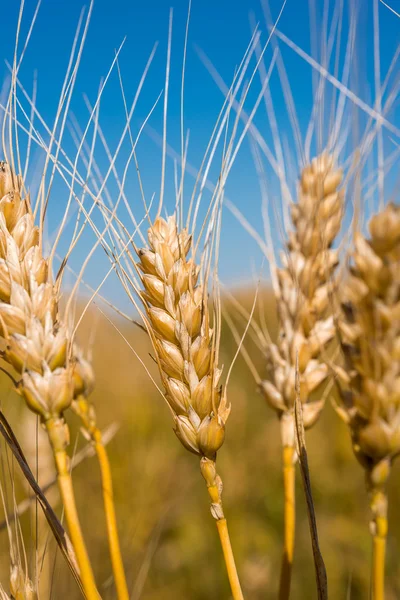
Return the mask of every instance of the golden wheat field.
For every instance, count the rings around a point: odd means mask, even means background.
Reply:
[[[116,502],[120,525],[121,542],[128,578],[135,598],[229,598],[229,587],[223,569],[223,562],[212,521],[201,517],[207,509],[207,494],[197,472],[196,458],[186,453],[176,442],[167,410],[162,407],[145,373],[132,368],[132,357],[119,335],[107,321],[96,322],[96,341],[94,347],[94,365],[97,376],[95,398],[99,423],[105,427],[111,423],[123,424],[109,445],[115,483]],[[231,521],[231,535],[243,581],[244,592],[248,598],[276,598],[277,592],[282,526],[280,445],[275,416],[265,405],[241,360],[235,371],[232,387],[234,410],[226,452],[220,454],[220,469],[226,482],[225,499],[226,509]],[[328,404],[319,425],[306,436],[321,545],[329,577],[329,593],[332,598],[368,598],[371,549],[367,524],[369,517],[368,503],[364,493],[363,475],[353,457],[346,429]],[[102,508],[99,501],[100,487],[98,469],[94,458],[88,458],[74,473],[81,516],[102,596],[108,598],[115,598],[109,561]],[[313,565],[306,511],[299,476],[296,487],[299,505],[293,583],[293,598],[316,598]],[[398,546],[400,523],[397,508],[400,499],[397,481],[399,467],[395,465],[389,489],[391,504],[389,517],[392,535],[388,550],[387,599],[399,597]],[[43,575],[54,588],[53,597],[79,598],[79,593],[60,555],[55,557],[55,542],[49,538],[47,561]],[[22,409],[16,411],[13,392],[7,390],[7,408],[13,413],[10,419],[17,433]],[[127,337],[148,352],[145,337],[123,324]],[[1,581],[6,581],[8,576],[8,549],[3,537]],[[223,351],[226,364],[236,348],[228,331]],[[20,519],[26,536],[34,527],[35,511]],[[238,290],[244,302],[252,302],[251,291]],[[33,542],[26,547],[28,559],[33,560],[35,547]],[[94,319],[90,314],[85,323],[85,332],[93,325]],[[19,485],[18,499],[24,498],[18,473],[16,480]],[[107,377],[109,371],[118,382],[118,387]],[[35,423],[34,419],[30,424],[30,435],[34,435]],[[255,357],[262,369],[262,358]],[[51,465],[47,478],[55,470]]]
[[[5,64],[0,99],[1,152],[0,173],[0,600],[85,599],[89,600],[234,599],[394,600],[400,597],[400,330],[400,208],[399,204],[398,11],[383,0],[278,0],[237,3],[190,0],[172,9],[159,0],[143,3],[91,1],[87,5],[22,1],[10,7],[4,41]]]

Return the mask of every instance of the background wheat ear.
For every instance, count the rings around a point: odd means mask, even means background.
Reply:
[[[99,598],[82,534],[74,497],[69,461],[66,449],[69,443],[69,430],[62,413],[72,404],[74,388],[72,367],[68,358],[70,342],[69,331],[59,312],[60,287],[59,282],[53,283],[49,262],[42,256],[42,243],[43,231],[35,225],[29,194],[25,191],[23,179],[15,174],[7,163],[2,162],[0,168],[0,333],[6,345],[1,357],[11,365],[20,376],[17,390],[31,410],[39,415],[49,437],[58,473],[58,481],[72,541],[76,552],[82,579],[88,598]]]
[[[333,287],[333,275],[338,262],[338,253],[332,245],[340,229],[343,214],[344,190],[339,188],[342,181],[342,170],[336,167],[333,156],[324,151],[304,168],[301,174],[298,191],[298,201],[291,206],[293,230],[289,233],[286,252],[282,254],[283,267],[277,270],[277,306],[279,325],[278,342],[267,347],[267,366],[268,378],[260,382],[260,390],[270,406],[277,412],[281,426],[285,505],[285,526],[284,547],[280,583],[280,599],[289,598],[294,545],[295,513],[295,479],[294,464],[296,460],[294,430],[294,406],[296,395],[296,368],[298,364],[299,391],[305,428],[311,427],[317,420],[324,405],[324,399],[316,395],[328,376],[328,368],[322,358],[323,348],[334,337],[335,331],[334,321],[328,310]]]
[[[233,595],[235,600],[243,598],[237,573],[222,505],[222,481],[216,470],[216,456],[225,439],[225,425],[231,409],[220,384],[221,369],[217,365],[218,341],[211,324],[206,285],[198,282],[200,269],[188,255],[192,249],[192,237],[185,228],[178,229],[175,215],[165,219],[158,217],[148,230],[149,247],[136,250],[139,260],[137,267],[145,290],[141,294],[145,309],[147,328],[152,341],[158,366],[165,391],[165,397],[171,410],[175,424],[174,431],[185,448],[200,457],[200,466],[211,500],[211,512],[217,523]]]
[[[387,501],[385,486],[393,459],[400,453],[400,207],[389,203],[382,211],[371,218],[369,225],[370,238],[366,239],[360,232],[356,232],[348,275],[340,293],[341,310],[338,322],[339,332],[344,358],[344,366],[338,365],[336,369],[342,403],[336,410],[349,426],[354,452],[365,471],[372,515],[371,530],[374,542],[373,586],[375,599],[384,598],[384,560],[387,529]]]

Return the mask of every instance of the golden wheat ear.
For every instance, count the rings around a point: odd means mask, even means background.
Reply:
[[[372,517],[371,529],[374,547],[373,578],[374,599],[384,598],[384,560],[387,529],[387,500],[385,485],[394,459],[400,452],[400,289],[400,207],[390,204],[370,219],[368,239],[359,232],[356,233],[350,263],[350,268],[340,294],[341,310],[338,320],[339,334],[345,364],[337,366],[336,370],[342,402],[337,411],[348,425],[355,455],[365,470],[367,490],[369,494]]]
[[[191,246],[191,238],[185,229],[178,232],[175,217],[169,217],[167,221],[159,217],[150,228],[148,234],[149,248],[139,250],[141,277],[145,290],[142,295],[163,383],[166,391],[166,398],[174,415],[175,433],[185,447],[199,456],[214,460],[217,452],[224,440],[226,422],[229,412],[221,396],[220,379],[221,371],[216,364],[216,357],[208,306],[203,286],[197,282],[199,270],[188,256]]]
[[[16,175],[7,163],[0,163],[0,333],[5,343],[5,349],[1,357],[11,365],[20,376],[17,390],[31,410],[39,415],[49,437],[57,469],[59,486],[73,545],[76,552],[85,591],[89,598],[99,598],[78,518],[66,449],[69,443],[69,430],[62,413],[72,404],[74,390],[73,371],[68,357],[71,342],[69,332],[59,313],[60,288],[59,282],[53,283],[49,261],[43,257],[41,241],[43,233],[34,223],[29,193],[25,193],[22,178]]]
[[[217,363],[217,344],[216,335],[211,325],[207,295],[202,284],[198,282],[199,268],[188,255],[192,248],[192,238],[185,229],[178,230],[175,216],[171,216],[166,220],[158,216],[148,231],[149,246],[136,251],[140,260],[137,264],[144,290],[141,294],[145,309],[147,326],[153,345],[167,401],[174,419],[174,431],[185,448],[200,457],[200,466],[211,500],[211,512],[217,523],[233,595],[236,600],[243,598],[237,573],[222,504],[222,481],[216,470],[216,456],[225,439],[225,426],[230,410],[220,384],[221,371]]]

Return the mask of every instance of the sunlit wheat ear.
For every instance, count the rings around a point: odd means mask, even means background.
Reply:
[[[175,216],[170,216],[166,221],[160,216],[148,230],[149,247],[139,250],[141,277],[145,290],[142,294],[150,327],[149,328],[168,402],[173,412],[177,437],[188,450],[207,460],[214,461],[218,450],[223,443],[225,435],[225,424],[231,410],[222,394],[220,383],[221,370],[216,364],[216,349],[214,345],[206,291],[198,281],[199,269],[188,255],[193,241],[185,228],[178,232]]]
[[[165,396],[173,415],[176,435],[186,449],[200,457],[201,472],[205,480],[211,501],[211,512],[217,524],[234,599],[239,600],[243,597],[237,573],[222,504],[222,481],[216,470],[216,456],[225,439],[225,426],[230,410],[220,384],[221,369],[217,366],[218,345],[217,336],[211,327],[207,293],[204,285],[198,282],[200,268],[188,256],[192,248],[192,238],[186,229],[178,229],[175,216],[170,216],[165,220],[159,216],[148,230],[149,247],[137,250],[140,261],[137,265],[145,291],[141,293],[147,318],[147,328],[151,338],[165,391]]]
[[[31,409],[47,420],[52,417],[59,419],[60,415],[71,403],[73,390],[72,373],[67,363],[67,334],[65,326],[58,322],[58,292],[51,280],[47,262],[43,257],[39,243],[39,229],[35,226],[30,204],[29,194],[25,195],[21,178],[16,176],[5,163],[0,164],[0,330],[5,343],[3,358],[9,362],[22,377],[19,387],[19,391]],[[62,429],[63,425],[57,422],[54,426]]]
[[[293,446],[293,414],[296,391],[295,382],[296,360],[298,355],[300,383],[300,396],[303,404],[304,424],[306,428],[312,426],[318,418],[323,407],[323,400],[310,400],[310,395],[324,383],[328,375],[328,368],[321,359],[321,352],[326,344],[334,337],[335,329],[332,316],[327,316],[334,272],[338,262],[338,252],[331,247],[340,229],[343,212],[344,190],[339,188],[342,181],[342,171],[335,166],[333,158],[324,152],[303,169],[300,180],[297,203],[292,204],[291,212],[294,229],[289,235],[286,252],[283,256],[284,267],[277,270],[278,282],[277,302],[279,319],[279,335],[277,343],[270,345],[268,355],[268,369],[269,379],[262,382],[261,389],[267,401],[276,411],[283,424],[283,444]]]
[[[68,360],[69,344],[68,329],[59,317],[59,282],[53,283],[48,262],[42,255],[40,230],[34,223],[29,194],[25,192],[22,179],[13,172],[8,164],[1,163],[0,170],[0,333],[6,345],[2,357],[22,376],[17,387],[30,409],[39,414],[48,434],[55,460],[60,490],[72,539],[78,559],[84,586],[89,598],[97,598],[97,592],[78,520],[69,469],[69,459],[65,451],[69,441],[69,430],[62,413],[71,405],[74,388],[72,367]]]
[[[349,427],[355,455],[365,470],[373,519],[371,528],[374,539],[375,560],[373,581],[375,598],[383,598],[383,566],[384,544],[387,527],[387,504],[385,485],[393,459],[400,453],[400,207],[390,204],[371,219],[369,225],[370,238],[366,239],[361,233],[356,233],[348,276],[340,296],[342,310],[338,321],[341,343],[345,361],[343,367],[336,368],[340,385],[342,404],[337,410]]]

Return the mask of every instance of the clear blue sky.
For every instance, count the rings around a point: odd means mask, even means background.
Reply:
[[[158,41],[159,45],[132,122],[136,132],[164,85],[169,9],[173,7],[173,35],[168,129],[170,144],[179,151],[179,101],[182,54],[188,4],[186,0],[169,1],[165,0],[95,0],[94,7],[71,110],[80,123],[84,124],[89,116],[82,97],[85,93],[93,103],[96,97],[100,81],[106,74],[113,59],[115,50],[126,35],[126,41],[120,57],[120,63],[128,104],[132,101],[139,79],[154,43]],[[267,27],[259,0],[193,0],[189,34],[185,99],[185,126],[190,129],[189,162],[198,166],[223,100],[222,95],[199,58],[196,47],[201,47],[228,84],[251,38],[251,18],[259,22],[264,42],[267,35]],[[47,123],[52,123],[79,15],[86,3],[76,0],[43,0],[20,75],[26,89],[31,94],[33,75],[37,70],[38,84],[37,106]],[[261,255],[256,246],[231,215],[225,212],[220,265],[220,277],[228,283],[245,281],[251,278],[251,265],[260,268]],[[355,60],[349,86],[371,106],[375,98],[373,74],[372,13],[373,0],[360,0],[357,21]],[[243,212],[256,229],[261,232],[259,187],[248,143],[244,142],[227,187],[227,195]],[[312,109],[312,69],[290,49],[280,44],[293,93],[303,135]],[[115,148],[124,125],[124,111],[116,71],[111,78],[101,105],[100,121],[111,148]],[[307,0],[288,0],[278,28],[306,51],[310,52],[310,14]],[[159,190],[160,147],[145,133],[138,151],[141,169],[148,195]],[[400,21],[381,4],[380,12],[382,80],[399,43]],[[279,78],[275,69],[270,85],[281,135],[293,151],[293,139],[288,114],[284,105]],[[18,2],[13,2],[3,16],[1,47],[2,58],[11,60],[18,12]],[[344,46],[348,37],[349,7],[358,4],[353,0],[345,0],[341,50],[339,54],[339,79],[343,65]],[[255,123],[272,146],[271,135],[265,110],[261,105]],[[22,29],[22,38],[26,35],[36,2],[27,0]],[[89,278],[93,284],[106,269],[106,264],[98,255],[93,263],[97,270]],[[162,108],[160,103],[150,122],[152,127],[161,134]],[[316,37],[320,39],[322,34],[322,0],[315,0],[320,11],[316,19]],[[127,191],[131,193],[133,211],[141,206],[134,184],[127,183]],[[261,87],[257,77],[246,106],[250,110]],[[55,223],[64,203],[55,198],[52,207],[52,217]],[[270,0],[272,15],[277,16],[282,4],[282,0]],[[91,243],[88,239],[81,247],[81,254],[75,258],[74,267],[78,264]],[[271,194],[278,203],[276,182],[271,175]],[[172,190],[173,164],[168,161],[169,185]],[[399,111],[394,109],[387,117],[394,124]],[[115,285],[106,287],[108,296],[115,298]],[[389,138],[384,141],[388,153],[394,148]],[[67,151],[72,151],[71,139],[67,137],[65,143]],[[194,180],[187,176],[187,196]],[[99,149],[99,161],[104,169],[106,162]],[[400,0],[392,0],[392,7],[399,9]],[[267,65],[273,53],[271,48],[266,54]],[[393,76],[388,89],[393,87],[395,80]],[[135,180],[135,173],[131,168],[130,177]],[[351,109],[345,114],[352,117]],[[333,18],[330,10],[328,22]]]

